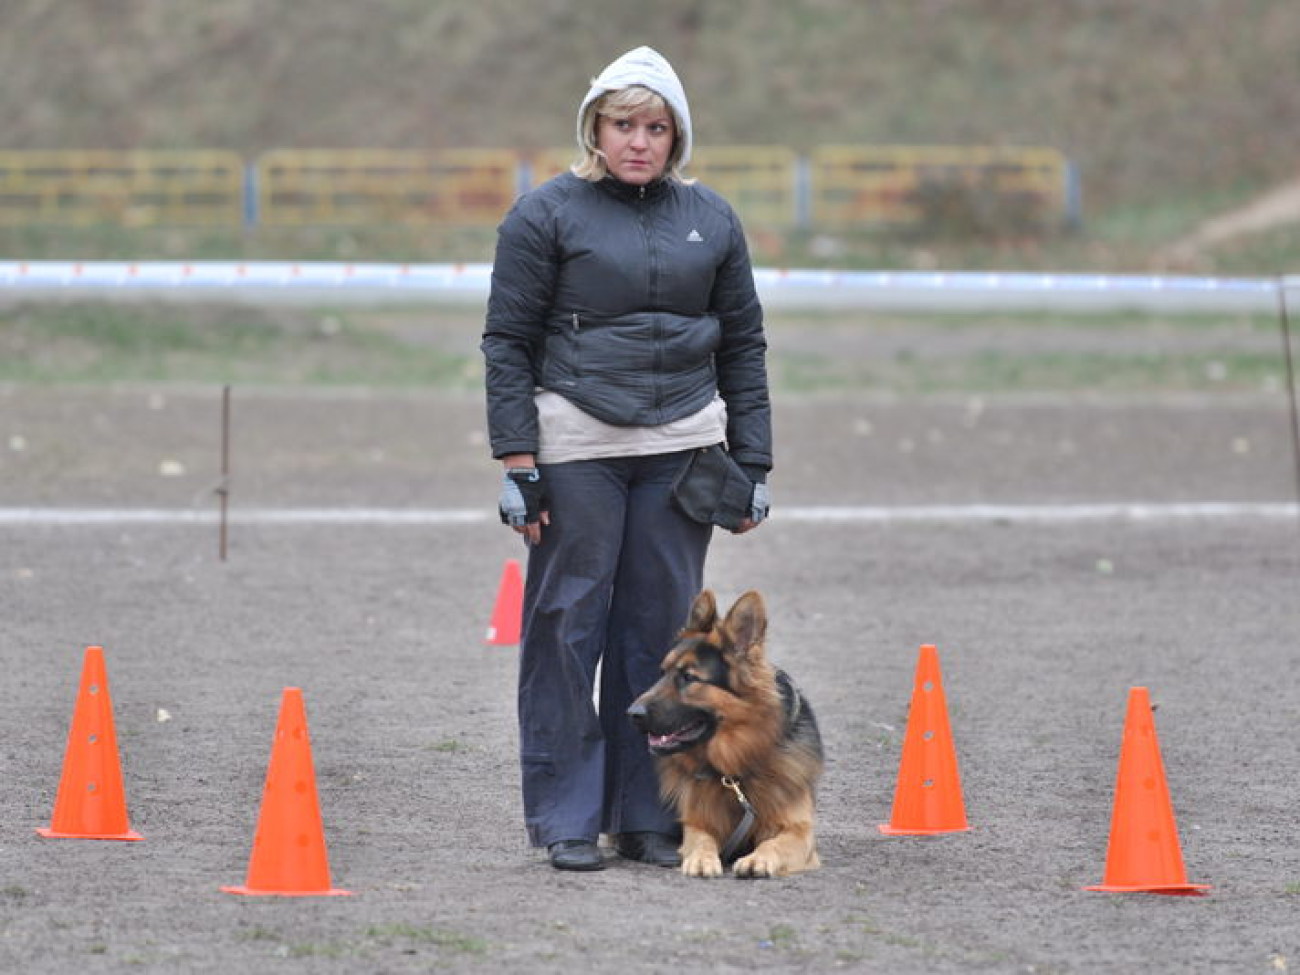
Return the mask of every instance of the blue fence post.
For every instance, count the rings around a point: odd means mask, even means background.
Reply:
[[[1074,230],[1080,229],[1082,225],[1082,194],[1081,179],[1076,165],[1071,161],[1067,160],[1065,168],[1065,222],[1067,229]]]
[[[793,173],[795,206],[795,223],[797,228],[801,230],[811,230],[812,216],[812,207],[811,164],[807,156],[800,155],[796,157]]]
[[[515,179],[516,185],[516,196],[521,196],[531,188],[533,175],[533,168],[531,159],[521,156],[517,162]]]
[[[255,161],[246,163],[245,167],[243,205],[243,217],[245,229],[250,229],[257,226],[259,218],[258,185],[257,165]]]

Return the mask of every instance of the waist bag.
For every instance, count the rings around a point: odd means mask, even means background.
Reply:
[[[713,524],[734,532],[748,516],[753,492],[753,483],[720,444],[693,450],[686,464],[671,487],[671,496],[675,504],[686,516],[699,523]]]

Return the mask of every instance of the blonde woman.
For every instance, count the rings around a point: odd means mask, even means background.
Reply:
[[[573,168],[521,197],[500,225],[483,341],[490,446],[504,467],[499,513],[529,544],[518,693],[523,800],[527,834],[559,870],[595,870],[604,867],[598,834],[611,834],[621,857],[664,866],[678,865],[679,826],[659,795],[656,774],[644,741],[624,715],[629,703],[658,678],[658,665],[701,587],[712,524],[692,518],[673,499],[673,483],[697,449],[723,444],[745,475],[740,510],[727,527],[745,533],[766,518],[771,429],[763,318],[741,223],[725,199],[683,175],[693,146],[687,97],[671,65],[655,50],[643,46],[621,56],[600,73],[579,106],[576,132],[582,156]],[[599,664],[599,707],[592,705]]]

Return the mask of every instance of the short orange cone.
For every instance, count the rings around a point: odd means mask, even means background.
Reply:
[[[515,645],[520,643],[522,624],[523,579],[520,563],[515,559],[508,559],[505,563],[499,586],[496,603],[484,641],[490,645]]]
[[[960,783],[957,758],[951,735],[936,646],[923,644],[920,651],[890,823],[878,826],[886,835],[924,835],[968,830]]]
[[[1208,890],[1208,885],[1187,882],[1174,816],[1159,748],[1148,690],[1144,687],[1131,687],[1116,784],[1108,850],[1103,883],[1084,889],[1107,892],[1141,892],[1178,895],[1198,895]]]
[[[303,697],[300,688],[286,687],[284,691],[245,885],[221,887],[224,892],[243,895],[317,896],[347,895],[351,892],[332,888],[315,780]]]
[[[127,812],[103,649],[99,646],[88,646],[85,651],[81,681],[68,738],[62,773],[50,826],[36,829],[39,834],[46,837],[138,841],[144,838],[129,828]]]

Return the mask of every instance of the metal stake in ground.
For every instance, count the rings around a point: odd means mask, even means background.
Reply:
[[[222,408],[221,478],[215,490],[219,500],[219,558],[224,562],[227,557],[229,482],[230,418],[231,387],[227,384],[223,387]]]
[[[1300,509],[1300,415],[1297,410],[1296,382],[1291,351],[1292,347],[1287,300],[1287,282],[1284,278],[1279,283],[1278,289],[1279,309],[1284,353],[1285,373],[1288,394],[1293,453],[1296,481],[1296,498],[1298,509]]]

